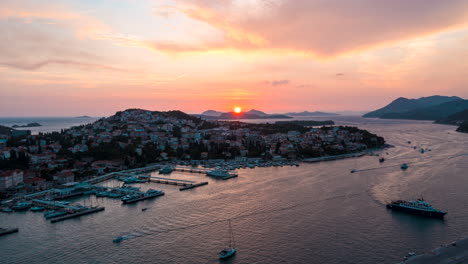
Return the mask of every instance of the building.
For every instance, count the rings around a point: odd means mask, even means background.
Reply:
[[[59,184],[63,184],[76,181],[75,180],[74,174],[72,171],[68,170],[64,171],[62,171],[57,174],[53,176],[53,179],[59,183]]]
[[[24,174],[22,170],[9,170],[7,171],[0,171],[0,190],[4,190],[8,188],[13,187],[21,183],[23,183],[23,180]]]

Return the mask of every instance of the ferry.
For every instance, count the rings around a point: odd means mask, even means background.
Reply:
[[[393,201],[390,203],[386,205],[389,209],[401,211],[413,214],[422,215],[428,217],[443,218],[446,213],[447,215],[447,212],[441,211],[436,209],[432,207],[429,203],[425,202],[423,198],[421,198],[414,201],[409,201],[401,200]]]

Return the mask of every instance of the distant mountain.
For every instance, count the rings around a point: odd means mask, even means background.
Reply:
[[[388,113],[384,114],[379,118],[386,119],[403,119],[426,120],[436,120],[443,119],[451,115],[462,111],[468,108],[468,100],[459,100],[451,101],[428,107],[419,108],[401,113]]]
[[[83,116],[78,116],[74,118],[84,119],[87,119],[92,117],[85,115]]]
[[[451,96],[453,97],[434,95],[436,96],[424,97],[417,99],[409,99],[401,97],[396,99],[388,105],[384,107],[366,114],[362,117],[374,117],[381,118],[383,115],[388,114],[403,113],[414,110],[437,105],[452,101],[463,100],[461,97]],[[390,116],[385,118],[391,118]]]
[[[264,114],[265,115],[254,114],[250,111],[243,113],[237,114],[233,112],[224,113],[217,118],[220,119],[224,119],[228,120],[233,119],[282,119],[291,118],[290,116],[275,114],[274,115]]]
[[[304,111],[302,112],[293,112],[287,113],[284,115],[293,116],[327,116],[338,115],[340,114],[334,113],[329,113],[317,111],[313,112]]]
[[[270,116],[269,115],[261,111],[253,109],[250,110],[250,111],[243,113],[249,115],[254,115],[262,117]]]
[[[208,110],[206,111],[205,111],[200,115],[205,116],[209,116],[218,117],[222,114],[224,113],[218,111],[212,110]]]
[[[225,112],[225,113],[213,110],[208,110],[204,112],[200,115],[195,114],[191,116],[198,117],[205,120],[216,120],[223,119],[221,120],[242,119],[280,119],[291,118],[290,116],[279,114],[268,114],[262,111],[251,109],[250,111],[244,112],[238,114],[233,112]]]

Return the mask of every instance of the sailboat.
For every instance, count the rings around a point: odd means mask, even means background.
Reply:
[[[231,220],[228,220],[229,228],[229,234],[230,238],[229,247],[219,252],[218,255],[220,259],[226,259],[233,256],[236,252],[236,249],[234,248],[233,233],[232,234]]]

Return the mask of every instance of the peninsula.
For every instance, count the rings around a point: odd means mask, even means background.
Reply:
[[[58,132],[42,133],[38,135],[2,136],[0,143],[0,170],[5,170],[8,175],[21,175],[21,180],[16,183],[35,182],[35,186],[49,186],[59,183],[78,181],[113,171],[135,168],[158,162],[199,162],[215,159],[231,160],[256,159],[267,161],[298,160],[309,158],[356,153],[384,146],[385,142],[383,138],[364,130],[355,127],[339,126],[309,127],[320,123],[282,122],[271,124],[255,124],[236,121],[206,121],[179,111],[160,112],[137,109],[128,109],[106,118],[100,119],[91,124],[78,126]]]

